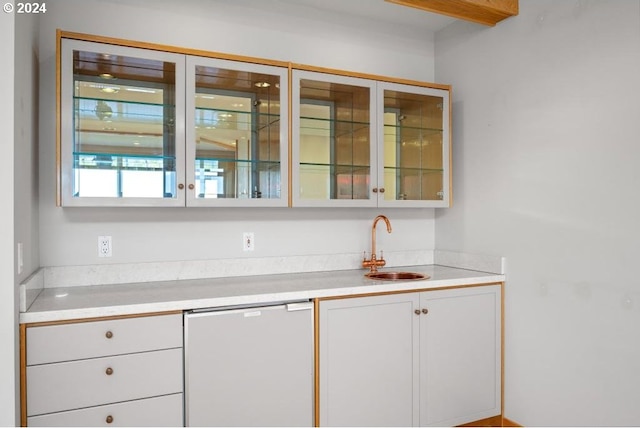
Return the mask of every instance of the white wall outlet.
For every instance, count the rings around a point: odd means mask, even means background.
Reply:
[[[23,245],[20,241],[17,244],[17,273],[20,274],[22,273],[24,266],[23,249]]]
[[[254,233],[252,232],[244,232],[243,235],[243,251],[254,251],[255,247],[255,242]]]
[[[98,257],[112,257],[112,236],[98,236]]]

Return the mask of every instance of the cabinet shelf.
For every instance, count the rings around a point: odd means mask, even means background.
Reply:
[[[139,171],[162,171],[167,170],[166,165],[171,165],[175,164],[175,157],[171,156],[139,154],[92,152],[73,152],[74,164],[74,168],[113,170],[113,169]]]
[[[440,128],[422,127],[409,126],[397,125],[384,125],[384,132],[385,136],[394,136],[399,134],[408,132],[414,135],[419,134],[434,135],[439,134],[443,134],[444,130]]]
[[[431,173],[441,173],[445,170],[441,168],[431,168],[409,167],[389,167],[385,166],[384,169],[385,173],[387,172],[410,173],[408,174]]]
[[[112,103],[116,103],[126,105],[138,105],[142,106],[165,107],[175,107],[171,104],[155,103],[139,101],[126,100],[114,98],[85,97],[79,96],[73,96],[73,101],[90,101]]]
[[[279,126],[281,119],[279,114],[269,113],[256,113],[244,111],[222,109],[216,108],[196,108],[196,128],[203,127],[206,129],[233,129],[247,131],[252,131],[252,129],[258,131],[275,125]],[[253,114],[257,119],[257,126],[253,127]]]
[[[210,162],[227,163],[234,164],[240,166],[247,166],[256,167],[261,170],[279,170],[281,163],[279,160],[258,160],[236,159],[231,158],[209,157],[196,157],[196,165],[200,162]]]
[[[309,172],[315,170],[319,172],[326,172],[332,170],[334,174],[356,174],[360,175],[365,174],[369,174],[371,166],[365,165],[342,164],[328,163],[309,163],[301,162],[300,165],[302,172]]]
[[[361,134],[364,138],[369,136],[370,123],[366,122],[359,122],[311,117],[302,116],[300,119],[300,130],[301,136],[329,136],[339,138],[348,135],[354,135]]]

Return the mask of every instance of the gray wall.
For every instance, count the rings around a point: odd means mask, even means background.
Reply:
[[[436,34],[436,79],[453,84],[454,128],[454,208],[436,213],[436,248],[507,256],[505,390],[505,415],[525,426],[639,425],[640,331],[640,282],[636,273],[640,248],[640,143],[640,1],[524,0],[520,2],[520,15],[490,28],[458,23]]]
[[[17,320],[14,263],[14,229],[13,225],[14,211],[14,168],[12,163],[14,152],[14,68],[11,60],[9,67],[0,67],[0,91],[3,95],[0,99],[0,151],[7,161],[0,170],[0,180],[5,186],[4,195],[6,199],[0,206],[0,343],[2,350],[0,357],[0,402],[2,406],[0,410],[0,426],[12,426],[16,424],[17,418],[16,412],[18,395],[17,368]],[[0,15],[0,58],[14,58],[14,43],[15,15],[4,13]]]
[[[375,21],[348,18],[275,2],[267,3],[261,0],[209,1],[192,0],[176,2],[144,0],[59,0],[50,5],[46,14],[41,17],[40,38],[41,127],[40,166],[40,259],[42,266],[60,266],[105,263],[186,260],[246,257],[242,250],[242,232],[254,232],[256,245],[255,257],[360,252],[369,248],[371,220],[381,212],[385,212],[393,222],[394,233],[381,241],[385,251],[434,249],[434,210],[316,209],[91,209],[55,207],[55,33],[56,29],[280,60],[427,81],[433,80],[433,38],[419,29],[382,27]],[[113,258],[97,258],[97,235],[111,235],[113,239]]]
[[[15,81],[15,154],[14,158],[15,176],[15,242],[23,244],[23,265],[22,272],[18,273],[18,282],[22,281],[40,266],[39,257],[39,174],[38,147],[39,99],[38,92],[39,74],[38,41],[38,18],[33,15],[21,14],[16,16],[15,63],[16,76]]]
[[[19,424],[19,355],[18,328],[18,284],[39,267],[38,220],[38,165],[37,161],[38,145],[38,101],[37,78],[38,72],[37,41],[38,19],[29,15],[17,15],[2,12],[2,39],[0,57],[6,58],[9,66],[2,68],[0,81],[2,97],[0,104],[1,153],[6,161],[0,171],[0,182],[5,184],[5,201],[0,209],[0,222],[2,230],[0,241],[0,341],[3,351],[0,358],[1,373],[0,378],[0,426],[10,426]],[[23,266],[19,273],[17,264],[17,243],[23,244]]]

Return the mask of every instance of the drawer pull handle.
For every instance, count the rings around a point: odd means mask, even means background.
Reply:
[[[419,309],[415,309],[414,313],[417,315],[420,315],[420,310]]]
[[[427,308],[423,308],[422,311],[423,314],[428,314],[428,310]]]
[[[109,368],[107,368],[105,372],[107,376],[108,375],[109,376],[113,374],[113,370],[110,366]]]
[[[106,418],[106,422],[107,424],[111,424],[113,422],[114,418],[110,415],[109,414]]]
[[[113,336],[113,335],[112,331],[107,331],[105,335],[107,339],[111,339]]]

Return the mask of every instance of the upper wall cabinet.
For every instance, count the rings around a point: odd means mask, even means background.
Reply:
[[[449,87],[229,55],[208,53],[149,44],[59,32],[60,44],[59,89],[58,202],[63,206],[367,207],[449,207],[451,199]]]
[[[187,148],[187,204],[193,206],[217,205],[222,206],[255,205],[257,201],[262,206],[286,206],[288,202],[287,186],[288,168],[288,120],[287,77],[288,69],[262,65],[207,58],[187,57],[187,124],[186,128]]]
[[[374,81],[350,77],[324,74],[306,71],[293,70],[292,95],[293,102],[292,127],[293,140],[292,153],[293,172],[292,176],[293,206],[376,206],[376,199],[371,192],[371,183],[377,181],[376,156],[376,130],[373,121],[376,115],[376,89]]]
[[[123,205],[184,205],[184,56],[175,54],[62,39],[61,64],[61,178],[62,204],[66,206]]]
[[[293,69],[292,88],[292,198],[293,206],[428,207],[448,207],[450,203],[450,161],[449,90],[384,82],[360,78]]]
[[[64,206],[285,206],[288,202],[288,175],[287,68],[234,61],[195,57],[152,50],[73,40],[63,38],[61,60],[61,148],[60,153],[61,201]]]
[[[380,206],[445,207],[450,206],[450,159],[449,94],[448,90],[381,82],[378,85],[378,158],[379,176],[377,192]]]

